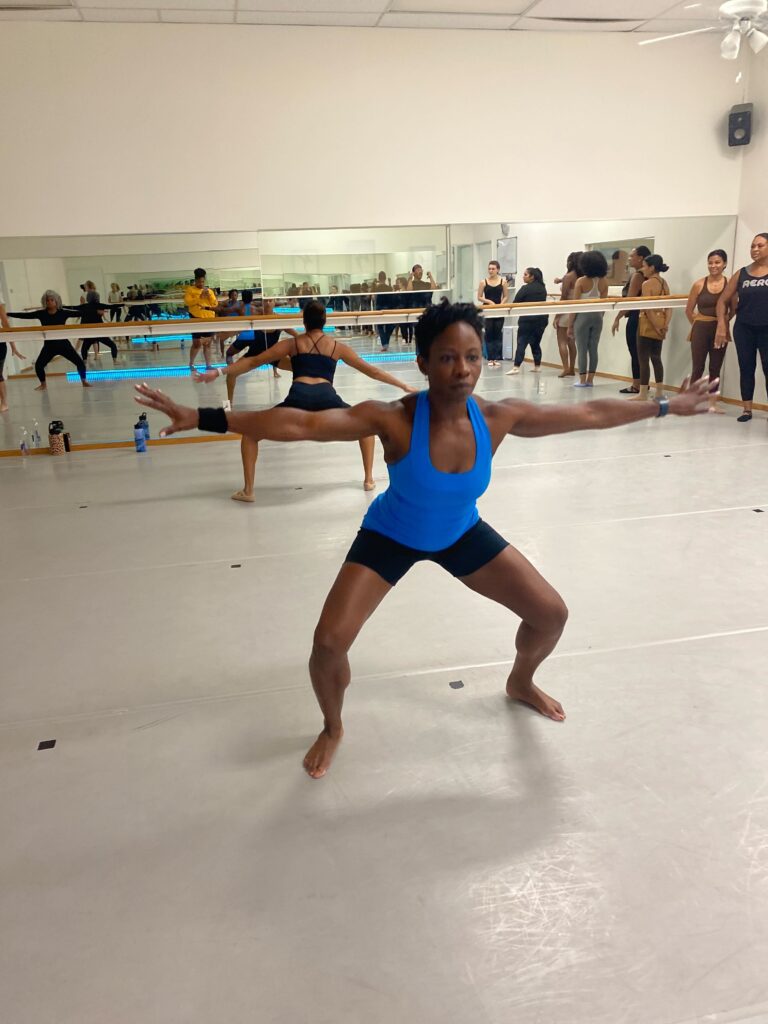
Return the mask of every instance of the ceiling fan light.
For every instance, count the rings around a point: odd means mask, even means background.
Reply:
[[[738,27],[734,27],[722,40],[720,49],[722,57],[727,60],[733,60],[737,59],[740,50],[741,34]]]
[[[748,33],[747,37],[751,48],[756,55],[768,44],[768,35],[753,27]]]

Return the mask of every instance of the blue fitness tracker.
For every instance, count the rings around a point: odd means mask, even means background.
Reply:
[[[654,399],[659,406],[656,418],[666,416],[669,410],[670,403],[668,398],[664,397],[659,397]]]

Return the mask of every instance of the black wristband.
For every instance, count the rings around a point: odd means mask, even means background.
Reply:
[[[199,418],[198,427],[199,430],[223,434],[227,433],[229,429],[226,413],[222,407],[216,408],[198,408],[198,414]]]

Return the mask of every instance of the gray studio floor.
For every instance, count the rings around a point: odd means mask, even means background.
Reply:
[[[212,444],[0,460],[0,606],[3,636],[0,670],[0,931],[2,1024],[709,1024],[764,1024],[768,1019],[768,604],[768,424],[763,413],[745,428],[728,416],[646,423],[607,433],[504,442],[481,511],[559,587],[572,610],[567,632],[539,681],[564,702],[569,718],[561,727],[505,702],[502,694],[517,622],[429,565],[419,565],[385,601],[354,648],[344,744],[328,778],[314,783],[302,773],[301,757],[320,726],[305,667],[315,618],[368,502],[355,445],[263,445],[254,507],[227,500],[240,478],[236,443]],[[535,376],[484,375],[485,393],[583,400],[548,372],[541,396]],[[392,394],[346,373],[339,382],[344,395]],[[594,396],[615,395],[616,382],[602,381]],[[166,388],[192,401],[191,383]]]

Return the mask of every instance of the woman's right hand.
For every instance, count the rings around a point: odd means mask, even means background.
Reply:
[[[612,335],[614,335],[618,332],[621,318],[620,316],[617,316],[614,321],[612,325],[611,330]]]
[[[195,370],[192,372],[192,378],[195,383],[209,383],[214,381],[219,375],[218,370],[214,369],[210,369],[201,373]]]

